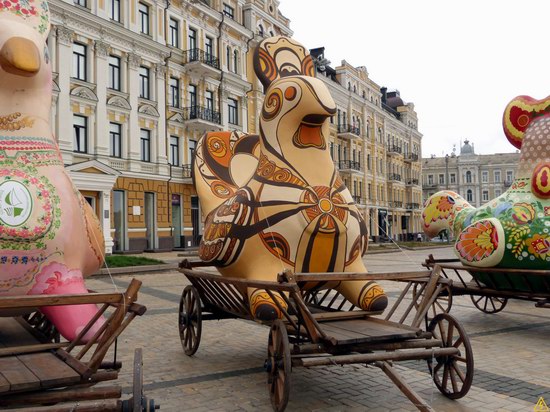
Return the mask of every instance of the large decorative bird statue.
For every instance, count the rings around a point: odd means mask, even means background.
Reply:
[[[50,125],[52,89],[52,74],[46,42],[50,26],[48,3],[42,0],[7,0],[0,3],[0,295],[76,294],[87,293],[83,277],[93,273],[102,265],[104,248],[102,232],[95,214],[74,186],[66,172]],[[43,312],[66,339],[73,339],[98,311],[95,305],[44,307]],[[91,336],[101,324],[101,319],[86,335]]]
[[[350,193],[335,168],[328,149],[329,119],[336,111],[335,103],[323,82],[315,78],[312,58],[303,46],[286,37],[272,37],[262,41],[254,53],[254,69],[266,91],[260,121],[260,136],[234,132],[215,132],[204,135],[197,146],[194,168],[195,184],[206,218],[204,235],[200,247],[200,258],[215,265],[223,275],[260,280],[276,280],[277,274],[285,269],[301,272],[367,272],[361,259],[367,247],[367,229]],[[355,282],[323,286],[336,287],[349,301],[366,310],[383,310],[387,304],[387,298],[380,286],[373,282]],[[259,319],[270,320],[281,316],[277,307],[263,290],[249,290],[251,312]]]
[[[477,209],[473,207],[460,196],[452,191],[437,192],[426,201],[423,212],[424,231],[430,237],[436,236],[442,229],[450,229],[456,237],[455,251],[460,260],[465,264],[476,267],[492,267],[534,269],[550,269],[550,97],[539,101],[527,96],[519,96],[512,100],[505,109],[503,120],[504,131],[508,139],[516,148],[521,149],[521,156],[515,180],[506,192]],[[535,286],[544,287],[539,279],[534,279]],[[522,288],[519,282],[515,287]]]

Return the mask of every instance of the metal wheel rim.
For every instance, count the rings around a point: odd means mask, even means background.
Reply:
[[[290,390],[290,380],[291,364],[290,349],[287,332],[284,323],[280,320],[276,320],[273,324],[269,333],[268,348],[268,361],[271,367],[268,371],[268,389],[270,393],[271,403],[274,411],[280,412],[285,410],[288,402]]]
[[[459,354],[451,356],[443,356],[435,358],[436,366],[432,365],[432,359],[428,359],[428,365],[435,384],[442,394],[451,399],[457,399],[466,395],[470,388],[473,380],[474,370],[474,361],[472,348],[468,337],[462,325],[452,316],[446,313],[442,313],[435,316],[429,324],[428,331],[432,333],[434,337],[441,340],[443,344],[442,347],[445,348],[454,346],[460,350]]]
[[[489,314],[493,314],[497,313],[501,311],[507,306],[508,298],[503,297],[483,296],[478,296],[470,295],[472,302],[476,308],[485,313]]]
[[[186,355],[191,356],[197,351],[200,343],[202,328],[202,314],[200,297],[198,292],[194,286],[188,286],[183,290],[179,306],[178,326],[181,344]]]

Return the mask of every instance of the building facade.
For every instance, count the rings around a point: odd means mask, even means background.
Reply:
[[[459,194],[473,206],[478,207],[499,196],[510,187],[514,180],[517,166],[519,162],[520,153],[502,153],[486,155],[479,155],[475,153],[474,146],[466,139],[460,149],[460,155],[453,153],[444,157],[422,158],[423,170],[422,184],[424,200],[440,190],[451,190]]]
[[[345,61],[335,68],[329,66],[324,53],[324,48],[310,50],[316,64],[317,76],[326,83],[337,105],[337,113],[331,120],[330,150],[335,163],[359,207],[364,213],[371,237],[375,241],[389,238],[401,240],[413,239],[415,234],[421,231],[421,202],[422,193],[420,180],[421,176],[421,143],[422,135],[418,130],[418,118],[413,103],[406,103],[402,100],[398,91],[388,92],[385,87],[381,87],[372,80],[364,66],[354,67]]]
[[[76,186],[100,216],[105,237],[107,253],[152,250],[168,250],[196,245],[200,238],[201,218],[198,200],[191,181],[191,161],[197,140],[204,132],[223,129],[255,132],[260,92],[248,59],[250,49],[261,36],[290,35],[289,21],[279,13],[277,0],[202,0],[198,1],[120,0],[51,0],[52,28],[48,41],[54,80],[52,123],[65,164]]]

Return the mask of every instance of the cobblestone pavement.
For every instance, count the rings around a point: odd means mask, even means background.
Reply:
[[[271,411],[263,364],[266,351],[268,327],[240,320],[209,321],[203,323],[203,336],[198,352],[192,357],[187,357],[182,350],[177,329],[177,309],[181,292],[188,283],[184,276],[175,271],[167,273],[141,274],[137,277],[143,281],[139,302],[147,306],[148,312],[133,322],[120,338],[118,358],[123,361],[121,382],[127,393],[131,392],[133,348],[144,347],[144,383],[147,396],[156,400],[164,411]],[[469,297],[455,297],[452,312],[462,323],[469,334],[475,355],[475,375],[472,388],[467,396],[457,401],[451,401],[442,396],[431,381],[425,361],[411,361],[397,364],[396,368],[414,389],[438,411],[532,411],[540,395],[550,404],[550,310],[536,309],[532,302],[510,301],[504,311],[493,315],[484,314],[473,307]],[[407,411],[416,409],[379,369],[360,366],[295,368],[291,376],[291,393],[287,411]],[[452,257],[452,250],[446,248],[367,255],[366,260],[370,272],[417,271],[429,252],[439,258]],[[100,291],[112,291],[114,287],[110,277],[96,277],[88,280],[88,287]],[[127,285],[131,276],[120,275],[113,278],[119,290]]]

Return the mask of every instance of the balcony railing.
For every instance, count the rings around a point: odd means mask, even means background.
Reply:
[[[183,174],[183,178],[191,178],[192,176],[192,164],[185,164],[187,165],[182,165]]]
[[[407,209],[413,210],[414,209],[420,209],[420,205],[417,203],[407,203],[406,208]]]
[[[353,195],[352,197],[355,203],[359,205],[366,205],[366,200],[365,198],[361,196],[357,196]]]
[[[391,173],[393,174],[389,174],[388,179],[392,181],[397,181],[401,182],[401,175],[399,174]]]
[[[505,187],[510,187],[512,185],[513,181],[511,180],[505,180],[503,183]]]
[[[419,160],[419,155],[415,153],[407,153],[409,154],[405,155],[405,160],[411,161],[415,162]]]
[[[417,179],[410,179],[407,181],[407,185],[417,185],[419,184],[419,180]]]
[[[221,124],[221,118],[220,113],[211,109],[200,106],[191,106],[183,109],[183,116],[184,120],[193,120],[197,119],[206,121],[217,124]]]
[[[215,58],[212,54],[206,52],[198,48],[193,48],[195,49],[190,49],[183,52],[183,64],[194,62],[200,62],[219,70],[220,66],[219,59]]]
[[[338,165],[339,169],[350,169],[354,170],[361,171],[361,165],[359,162],[350,160],[341,160]]]
[[[403,206],[403,202],[399,201],[390,201],[388,202],[390,209],[391,207],[396,208],[402,208]]]
[[[360,136],[360,128],[352,125],[338,125],[337,128],[339,134],[350,133],[356,135],[356,136]]]
[[[396,153],[401,154],[402,152],[402,151],[401,147],[393,145],[389,145],[387,149],[388,153]]]

